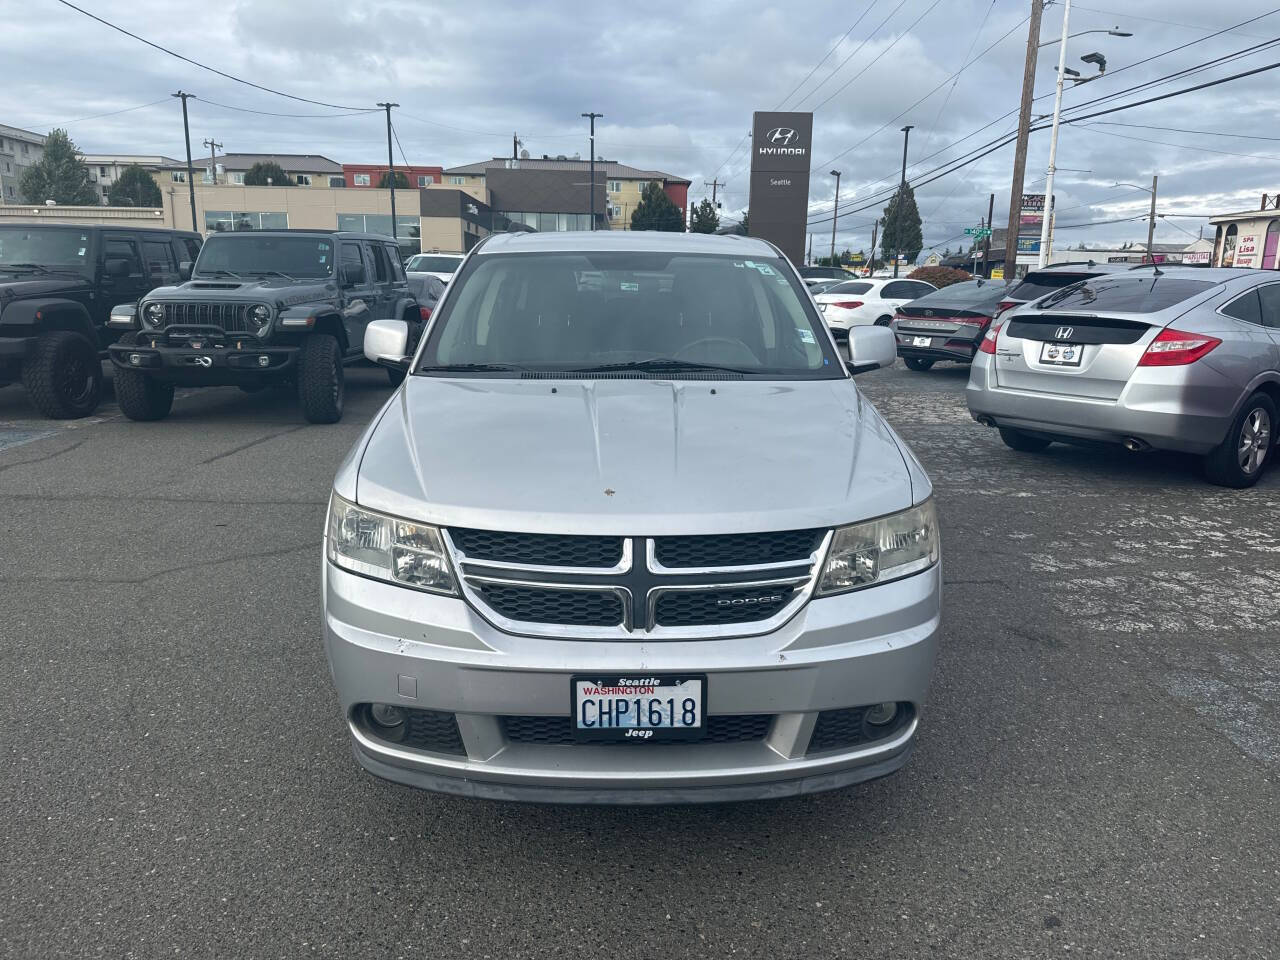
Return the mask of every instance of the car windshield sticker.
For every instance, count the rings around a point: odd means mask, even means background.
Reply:
[[[801,340],[805,343],[810,344],[816,343],[815,336],[811,330],[800,328],[796,328]]]

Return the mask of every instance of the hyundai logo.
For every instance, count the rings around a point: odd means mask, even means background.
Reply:
[[[780,127],[769,130],[765,136],[768,141],[773,144],[787,146],[791,145],[798,137],[797,131],[791,128],[786,128]]]
[[[1058,327],[1055,333],[1055,339],[1063,341],[1070,340],[1074,332],[1074,328],[1069,326]]]

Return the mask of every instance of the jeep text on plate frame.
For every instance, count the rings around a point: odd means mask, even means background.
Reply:
[[[639,672],[628,675],[576,675],[571,678],[571,703],[574,738],[587,741],[624,741],[697,740],[705,734],[706,676],[701,674],[655,675]]]

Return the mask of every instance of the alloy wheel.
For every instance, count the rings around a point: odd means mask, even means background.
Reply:
[[[1270,445],[1272,425],[1267,411],[1261,408],[1255,408],[1246,416],[1242,425],[1238,449],[1238,458],[1241,470],[1247,475],[1251,476],[1259,470],[1266,457]]]

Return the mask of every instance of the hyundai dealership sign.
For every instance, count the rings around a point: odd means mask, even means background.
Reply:
[[[812,162],[812,113],[755,112],[753,116],[751,148],[750,205],[749,234],[775,243],[795,265],[802,265],[804,260],[810,166]]]

